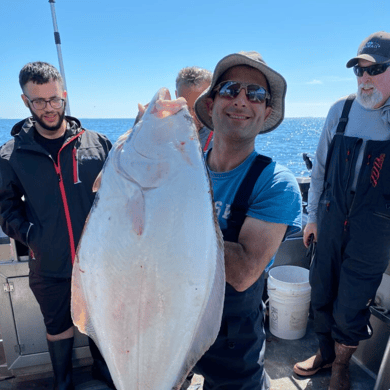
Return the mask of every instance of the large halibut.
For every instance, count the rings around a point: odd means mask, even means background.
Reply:
[[[225,282],[223,240],[214,212],[211,187],[204,162],[195,126],[182,98],[171,101],[168,89],[160,89],[151,102],[142,119],[129,133],[119,138],[110,153],[102,172],[101,183],[83,233],[75,259],[72,283],[72,318],[80,331],[89,335],[98,346],[107,363],[117,389],[164,390],[179,388],[186,375],[215,340],[219,330],[223,306]]]

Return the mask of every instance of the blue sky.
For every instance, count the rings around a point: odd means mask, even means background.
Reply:
[[[360,0],[351,1],[234,0],[199,0],[195,2],[176,1],[82,0],[56,0],[55,5],[70,103],[71,115],[81,118],[132,118],[136,116],[138,102],[147,103],[161,86],[167,87],[174,96],[176,74],[182,67],[196,65],[212,70],[223,56],[242,50],[255,50],[261,53],[268,64],[283,75],[287,79],[286,117],[325,117],[330,106],[335,100],[356,90],[356,81],[352,71],[345,67],[346,62],[355,55],[360,42],[371,33],[382,30],[390,31],[390,7],[387,0],[378,0],[372,3]],[[49,0],[0,0],[0,118],[23,118],[30,114],[20,98],[18,75],[23,65],[31,61],[47,61],[58,67]]]

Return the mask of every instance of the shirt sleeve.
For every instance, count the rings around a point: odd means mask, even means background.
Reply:
[[[270,163],[264,170],[257,181],[253,192],[249,200],[250,206],[247,213],[248,216],[270,222],[284,224],[288,226],[285,237],[300,230],[302,225],[302,201],[299,186],[293,174],[286,168],[274,163]]]
[[[20,183],[8,161],[5,159],[0,157],[0,225],[4,233],[10,237],[15,239],[27,246],[27,235],[31,224],[27,221],[24,201],[22,200],[23,194]]]

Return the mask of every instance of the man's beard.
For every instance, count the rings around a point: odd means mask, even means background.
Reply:
[[[42,121],[31,109],[31,107],[29,107],[31,113],[34,121],[35,121],[44,129],[48,131],[57,131],[61,126],[63,122],[65,115],[65,108],[66,106],[64,102],[63,110],[60,114],[59,112],[59,118],[58,123],[52,126],[49,126]]]
[[[361,105],[367,109],[372,109],[377,105],[382,102],[383,98],[383,97],[382,93],[377,90],[373,84],[369,83],[363,83],[358,86],[357,100]],[[369,94],[362,93],[362,87],[367,88],[373,88],[373,93]]]

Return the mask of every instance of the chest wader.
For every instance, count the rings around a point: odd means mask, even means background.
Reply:
[[[374,300],[376,293],[389,262],[390,248],[390,141],[367,141],[355,191],[351,190],[356,163],[363,140],[359,138],[344,136],[349,111],[355,97],[351,94],[346,102],[337,129],[330,146],[325,167],[324,186],[318,207],[318,239],[316,255],[310,270],[310,282],[312,289],[311,303],[314,315],[314,324],[323,358],[327,361],[334,360],[334,341],[350,346],[357,346],[359,341],[371,337],[372,329],[369,323],[370,312],[369,307]]]
[[[197,364],[194,371],[204,376],[204,390],[264,390],[265,373],[263,368],[264,364],[265,341],[264,322],[264,310],[262,300],[264,284],[264,273],[250,288],[243,292],[237,292],[230,284],[226,283],[225,299],[221,327],[216,341]],[[257,180],[263,170],[272,160],[266,156],[257,156],[238,189],[231,207],[231,213],[227,224],[227,228],[223,230],[224,241],[237,242],[240,231],[245,219],[249,206],[248,201]]]

